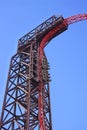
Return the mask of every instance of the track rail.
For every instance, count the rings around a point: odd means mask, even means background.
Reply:
[[[41,70],[42,66],[42,62],[44,51],[44,49],[47,44],[50,40],[51,39],[56,35],[58,35],[55,33],[58,33],[59,35],[59,33],[62,29],[62,28],[74,23],[79,22],[85,20],[87,20],[87,14],[77,14],[79,15],[75,15],[68,18],[64,19],[63,23],[59,26],[60,25],[57,26],[53,29],[46,34],[48,35],[45,35],[45,36],[42,40],[40,44],[39,51],[39,73],[40,77],[39,75],[39,80],[42,80],[40,79],[42,74],[41,75],[42,71]],[[43,108],[42,93],[42,89],[43,91],[44,84],[40,84],[39,87],[39,101],[38,99],[39,103],[39,106],[38,104],[39,108],[39,114],[40,126],[40,130],[46,130],[44,123],[44,117]]]
[[[87,14],[77,14],[79,15],[75,15],[65,19],[65,21],[68,25],[78,22],[85,20],[87,20]]]

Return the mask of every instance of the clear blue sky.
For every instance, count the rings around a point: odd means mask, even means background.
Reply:
[[[50,72],[52,81],[50,84],[51,102],[52,110],[52,114],[53,130],[87,130],[87,41],[87,21],[82,21],[84,22],[77,23],[70,26],[67,31],[64,32],[64,33],[57,37],[53,39],[45,49],[51,68]],[[71,0],[73,1],[67,0],[13,0],[0,0],[0,111],[1,113],[1,109],[4,95],[7,78],[8,71],[9,67],[9,64],[11,56],[15,54],[17,49],[18,39],[44,21],[53,15],[63,15],[64,18],[68,17],[75,14],[83,13],[87,13],[87,0]]]

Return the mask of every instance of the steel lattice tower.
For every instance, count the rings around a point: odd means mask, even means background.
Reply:
[[[68,18],[64,20],[62,16],[56,17],[57,16],[53,16],[47,20],[40,25],[36,28],[21,38],[19,39],[17,53],[11,58],[8,76],[5,94],[2,110],[0,128],[0,130],[52,130],[51,108],[50,97],[50,90],[49,92],[50,86],[49,84],[50,80],[50,76],[48,71],[49,69],[49,64],[43,49],[52,38],[66,30],[68,26],[68,22],[70,24],[76,21],[81,21],[83,16],[77,19],[77,16],[75,17]],[[87,20],[87,14],[86,16],[85,20],[86,18]]]

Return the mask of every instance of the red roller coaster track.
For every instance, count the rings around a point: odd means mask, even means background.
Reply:
[[[77,14],[79,15],[75,15],[68,18],[64,19],[63,23],[59,26],[59,25],[54,28],[54,29],[47,33],[47,34],[42,40],[40,44],[39,51],[39,59],[40,57],[39,62],[39,74],[40,76],[39,77],[40,79],[42,74],[41,73],[42,71],[41,70],[42,66],[41,68],[42,61],[41,61],[43,58],[44,51],[43,53],[44,48],[50,40],[51,39],[56,35],[54,34],[58,35],[55,33],[59,33],[62,29],[62,28],[74,23],[79,22],[85,20],[87,20],[87,14]],[[40,93],[39,91],[39,111],[40,109],[39,113],[40,125],[41,130],[46,130],[44,123],[44,118],[43,109],[42,94],[42,90],[44,86],[43,84],[40,84],[39,89]]]

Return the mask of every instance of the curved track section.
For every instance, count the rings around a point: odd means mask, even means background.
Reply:
[[[62,24],[57,26],[46,34],[42,40],[40,44],[39,51],[39,80],[41,81],[42,70],[41,72],[42,65],[42,61],[44,53],[44,48],[50,40],[54,37],[55,37],[55,34],[57,37],[57,32],[59,35],[59,33],[62,29],[62,28],[74,23],[85,20],[87,20],[87,14],[77,14],[79,15],[75,15],[65,19],[64,20]],[[39,116],[40,126],[41,130],[46,130],[44,123],[44,117],[43,108],[42,93],[44,85],[43,82],[39,84],[39,101],[38,105],[39,109]]]
[[[65,20],[68,25],[71,24],[85,20],[87,20],[87,14],[77,14],[79,15],[75,15],[65,19]]]
[[[40,45],[40,49],[43,49],[49,40],[53,37],[54,37],[54,36],[56,32],[61,30],[61,28],[67,25],[68,25],[78,22],[82,21],[87,20],[87,14],[77,14],[79,15],[75,15],[68,18],[64,19],[64,21],[61,25],[56,27],[47,34],[43,39]]]

